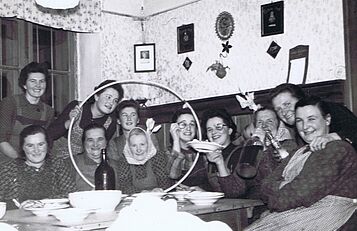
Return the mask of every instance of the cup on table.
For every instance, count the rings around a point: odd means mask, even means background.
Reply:
[[[6,202],[0,202],[0,219],[3,218],[4,214],[5,216],[6,210]]]

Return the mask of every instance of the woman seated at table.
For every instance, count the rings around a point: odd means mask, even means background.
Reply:
[[[117,176],[117,188],[123,192],[128,194],[137,193],[146,190],[154,190],[165,189],[171,186],[174,183],[169,178],[166,166],[167,162],[165,153],[157,150],[153,144],[149,133],[139,127],[135,127],[130,131],[122,155],[124,156],[118,163]]]
[[[241,153],[236,151],[240,148],[232,143],[232,141],[236,133],[236,126],[231,117],[225,109],[212,109],[204,112],[202,122],[202,128],[204,133],[210,142],[214,142],[223,146],[223,149],[207,153],[206,156],[209,162],[208,169],[208,173],[209,181],[213,190],[224,192],[227,197],[237,197],[243,195],[245,192],[245,181],[236,174],[235,170],[238,158],[231,158]]]
[[[197,125],[195,120],[190,110],[188,109],[178,109],[175,113],[172,119],[172,122],[170,126],[171,141],[172,147],[168,154],[169,155],[168,162],[168,166],[170,174],[170,178],[174,180],[178,180],[182,178],[191,167],[198,153],[187,144],[188,142],[193,140],[196,136],[197,129]],[[207,167],[208,163],[205,155],[201,154],[198,159],[197,163],[191,172],[188,176],[182,183],[183,185],[188,186],[196,186],[202,189],[208,191],[212,191],[207,177]]]
[[[23,128],[31,124],[35,124],[47,127],[52,122],[54,115],[54,110],[47,104],[41,101],[41,98],[46,91],[47,83],[49,79],[49,75],[46,63],[31,62],[22,69],[18,81],[19,87],[23,90],[23,94],[7,97],[2,100],[0,104],[0,160],[4,161],[17,158],[21,149],[19,146],[19,135]]]
[[[119,103],[115,112],[117,117],[117,134],[109,141],[108,150],[108,155],[110,159],[116,160],[120,160],[120,157],[122,157],[123,150],[129,133],[132,128],[137,127],[140,121],[140,106],[138,102],[132,99],[128,100],[124,100]],[[152,141],[157,149],[159,146],[158,141],[155,134],[151,134]]]
[[[356,214],[352,215],[357,206],[351,198],[357,198],[357,155],[353,147],[347,142],[341,140],[329,142],[324,149],[312,152],[309,146],[314,140],[329,133],[329,126],[331,122],[330,112],[323,101],[317,97],[312,96],[300,99],[296,104],[296,126],[299,134],[307,144],[296,151],[289,161],[276,168],[273,173],[263,180],[262,187],[262,194],[266,197],[269,209],[274,213],[269,214],[247,228],[247,230],[280,230],[283,226],[285,230],[324,230],[324,231],[341,229],[342,230],[356,230],[357,225]],[[349,219],[350,219],[344,226],[343,224]]]
[[[48,136],[46,130],[42,127],[38,125],[30,125],[22,130],[20,134],[20,146],[22,150],[20,153],[21,157],[5,163],[1,166],[0,173],[0,200],[7,202],[8,209],[16,208],[11,199],[15,199],[21,203],[27,200],[36,200],[48,198],[58,198],[67,197],[69,192],[76,191],[74,179],[71,175],[67,165],[61,160],[50,155]]]
[[[79,101],[75,100],[69,103],[67,106],[55,121],[49,126],[48,131],[54,143],[53,149],[52,151],[54,155],[61,157],[65,159],[69,156],[68,144],[67,143],[68,129],[72,118],[75,118],[71,133],[71,145],[73,154],[81,153],[83,151],[82,140],[83,129],[92,123],[95,123],[104,126],[106,129],[106,137],[109,141],[115,132],[116,128],[116,117],[114,112],[119,102],[123,97],[123,90],[120,84],[115,84],[101,90],[98,92],[84,104],[82,108],[78,108]],[[105,80],[96,87],[95,90],[100,88],[108,84],[115,82],[114,80]]]

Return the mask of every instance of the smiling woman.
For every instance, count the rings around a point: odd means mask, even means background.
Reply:
[[[49,77],[47,67],[47,65],[33,62],[25,66],[21,71],[19,79],[19,87],[23,90],[24,94],[7,97],[0,102],[0,159],[4,160],[9,159],[8,157],[14,158],[18,157],[20,149],[18,145],[19,143],[19,134],[23,128],[31,124],[39,125],[47,127],[53,119],[54,111],[50,106],[42,102],[40,98],[46,91],[47,81]]]
[[[75,100],[68,104],[64,110],[54,122],[49,127],[49,133],[54,141],[53,153],[57,156],[64,158],[69,157],[69,152],[67,142],[67,134],[71,119],[74,119],[75,121],[71,135],[72,141],[72,150],[75,154],[82,153],[83,149],[81,138],[82,140],[83,129],[92,123],[95,123],[104,126],[106,129],[106,137],[109,141],[115,132],[117,118],[114,112],[119,102],[123,97],[123,88],[119,83],[105,88],[99,91],[84,104],[82,109],[78,106],[80,101]],[[95,89],[99,89],[107,84],[115,82],[114,80],[106,80],[99,84]]]
[[[27,200],[36,200],[48,198],[55,198],[66,197],[69,192],[75,191],[74,179],[71,175],[67,165],[62,160],[49,155],[48,138],[46,130],[42,127],[38,125],[30,125],[22,130],[20,134],[20,147],[22,147],[22,151],[20,153],[21,158],[16,159],[5,163],[0,170],[1,177],[0,182],[0,196],[1,200],[6,202],[9,209],[17,208],[11,199],[15,199],[21,203]]]

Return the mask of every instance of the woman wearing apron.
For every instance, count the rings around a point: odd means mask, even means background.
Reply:
[[[131,194],[140,192],[144,190],[150,190],[165,189],[172,185],[173,182],[169,179],[166,164],[167,162],[165,153],[158,151],[153,144],[149,134],[140,127],[135,127],[129,133],[127,142],[126,142],[123,153],[124,157],[123,161],[118,162],[118,178],[116,184],[118,189],[119,189],[124,193]]]
[[[44,64],[33,62],[27,65],[21,70],[18,82],[19,86],[24,92],[24,94],[17,95],[8,97],[3,99],[0,104],[0,162],[13,158],[17,158],[19,155],[19,135],[23,128],[32,124],[39,125],[46,127],[50,124],[54,116],[54,110],[48,105],[42,102],[40,98],[45,93],[47,84],[46,84],[49,77],[47,66]]]
[[[72,128],[71,139],[72,154],[82,153],[83,149],[82,144],[82,140],[83,128],[84,128],[93,123],[104,126],[106,129],[106,137],[109,141],[115,132],[116,128],[116,118],[115,113],[113,113],[119,102],[123,97],[123,90],[120,84],[114,84],[98,92],[79,109],[79,101],[75,100],[69,103],[65,109],[53,123],[49,126],[48,130],[52,140],[54,141],[52,153],[62,158],[66,158],[69,156],[69,152],[67,142],[68,129],[72,118],[76,118]],[[95,90],[114,81],[115,80],[107,80],[96,86]]]

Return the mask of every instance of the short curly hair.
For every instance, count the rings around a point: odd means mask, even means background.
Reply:
[[[203,112],[201,126],[204,136],[205,139],[207,139],[207,134],[206,125],[208,120],[212,118],[217,117],[221,118],[226,125],[233,130],[230,136],[231,140],[234,140],[236,137],[237,127],[233,120],[231,116],[227,111],[227,110],[223,108],[218,108],[220,109],[210,109],[206,111]]]
[[[28,78],[30,73],[40,73],[44,74],[46,82],[47,83],[49,82],[49,78],[48,65],[49,64],[45,63],[32,62],[28,64],[23,68],[21,70],[20,75],[18,81],[18,85],[25,93],[26,89],[24,87]]]

